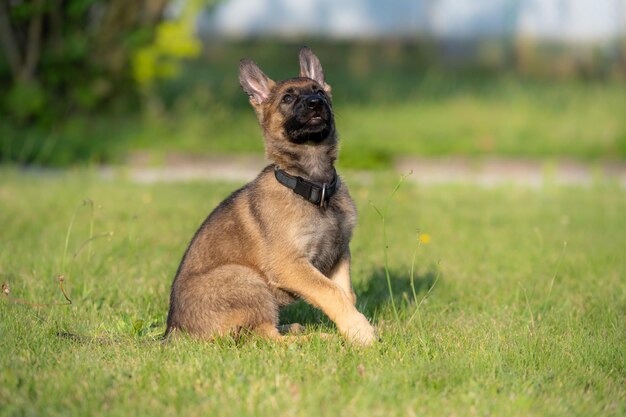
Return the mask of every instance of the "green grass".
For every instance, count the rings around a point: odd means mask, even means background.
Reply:
[[[3,169],[0,175],[0,280],[10,283],[12,297],[35,302],[64,302],[54,277],[62,273],[73,305],[37,308],[0,299],[0,415],[69,415],[152,416],[156,415],[269,416],[438,416],[461,415],[552,416],[620,416],[626,414],[626,290],[624,252],[626,245],[626,200],[623,189],[608,184],[585,188],[540,188],[506,187],[486,189],[469,186],[420,187],[407,183],[397,192],[387,214],[390,275],[400,319],[394,319],[384,274],[381,222],[369,201],[381,207],[398,180],[395,176],[379,172],[368,186],[352,175],[347,178],[361,214],[353,242],[353,275],[360,308],[378,328],[383,340],[368,350],[346,346],[340,338],[285,345],[251,339],[210,344],[186,340],[163,346],[156,340],[164,329],[170,282],[189,238],[211,208],[234,188],[233,184],[196,183],[140,185],[120,180],[103,180],[82,170],[50,178]],[[336,329],[314,309],[298,303],[283,314],[283,320],[298,320],[311,326],[311,333]],[[432,236],[432,241],[417,248],[415,278],[419,310],[413,300],[409,279],[417,229]],[[80,341],[57,336],[60,331],[83,335]],[[86,198],[95,202],[93,216],[89,205],[82,204]]]

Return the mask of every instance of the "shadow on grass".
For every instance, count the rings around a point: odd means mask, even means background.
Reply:
[[[357,307],[368,317],[377,318],[392,310],[391,300],[386,275],[384,269],[378,269],[371,274],[368,280],[363,283],[356,288],[357,296]],[[389,274],[395,303],[398,310],[409,309],[415,304],[412,291],[409,272],[406,273],[392,270]],[[436,266],[431,266],[427,271],[414,275],[414,285],[418,303],[428,292],[434,286],[436,281],[441,278],[440,274]]]
[[[391,301],[385,272],[382,268],[372,272],[368,278],[361,282],[355,283],[355,290],[357,297],[357,308],[370,319],[376,319],[389,315],[392,310]],[[319,310],[301,300],[282,309],[280,313],[280,324],[292,323],[296,322],[305,325],[331,325],[330,320]],[[393,292],[395,304],[399,312],[412,308],[415,304],[410,282],[410,276],[408,272],[390,271],[390,280]],[[414,285],[418,303],[433,287],[438,279],[442,280],[437,266],[433,265],[427,271],[414,275]]]

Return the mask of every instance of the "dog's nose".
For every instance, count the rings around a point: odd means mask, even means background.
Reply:
[[[322,104],[322,100],[319,96],[315,95],[314,95],[307,97],[305,101],[306,104],[309,109],[315,109],[320,108]]]

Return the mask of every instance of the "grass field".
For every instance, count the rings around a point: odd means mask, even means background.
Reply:
[[[0,280],[10,284],[10,298],[42,303],[65,303],[55,277],[61,273],[72,305],[35,308],[6,298],[0,301],[0,416],[36,415],[137,416],[173,415],[253,416],[623,416],[626,412],[626,265],[623,258],[626,245],[626,200],[623,189],[608,184],[587,188],[480,188],[469,186],[418,187],[407,183],[396,194],[388,212],[389,269],[399,315],[396,319],[391,306],[384,272],[381,222],[369,201],[381,207],[397,181],[394,175],[379,172],[368,186],[352,175],[346,176],[361,214],[353,242],[353,277],[360,307],[379,330],[382,340],[369,350],[346,346],[340,338],[282,345],[251,339],[210,344],[186,340],[163,346],[157,340],[164,329],[170,283],[187,241],[211,208],[234,188],[234,184],[197,183],[140,185],[120,180],[103,180],[81,170],[50,178],[4,170],[0,174]],[[318,311],[299,303],[286,310],[281,319],[309,324],[311,333],[336,330]],[[430,242],[417,245],[417,229],[431,236]],[[416,303],[409,283],[413,254]],[[78,337],[59,336],[67,331]]]

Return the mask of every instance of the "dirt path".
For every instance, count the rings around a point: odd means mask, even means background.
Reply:
[[[600,182],[615,182],[626,189],[626,163],[620,162],[588,163],[564,159],[550,162],[522,159],[492,158],[452,158],[403,158],[396,161],[394,168],[399,174],[414,171],[409,180],[426,185],[432,185],[450,183],[465,183],[488,187],[510,184],[537,187],[547,184],[588,186]],[[135,181],[142,183],[187,181],[249,181],[268,163],[262,157],[254,156],[197,157],[185,155],[169,155],[159,166],[152,166],[144,155],[135,155],[129,161],[128,166],[122,169],[108,167],[101,170],[102,175],[109,177],[122,173]]]
[[[486,187],[511,184],[539,187],[546,184],[567,185],[580,185],[587,186],[601,182],[618,182],[622,188],[626,188],[626,163],[587,163],[565,159],[551,162],[522,159],[490,158],[475,159],[459,158],[425,159],[408,158],[399,160],[395,165],[395,169],[401,172],[413,171],[412,179],[420,183],[427,184],[454,183],[471,183]]]

